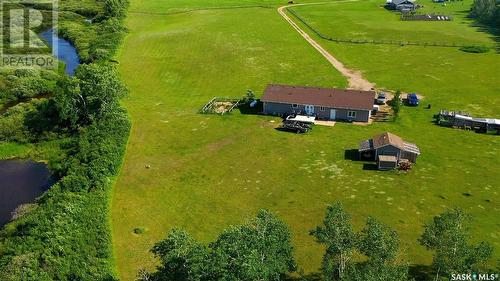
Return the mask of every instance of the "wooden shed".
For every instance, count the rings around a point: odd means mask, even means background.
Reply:
[[[420,152],[419,148],[415,144],[404,141],[402,138],[389,132],[385,132],[385,133],[375,136],[371,139],[366,140],[361,143],[358,150],[361,159],[368,159],[376,161],[379,163],[379,169],[385,169],[392,166],[397,167],[400,162],[407,161],[415,163]]]

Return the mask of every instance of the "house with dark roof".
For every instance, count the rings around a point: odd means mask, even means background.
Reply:
[[[375,91],[365,91],[342,89],[280,85],[272,84],[267,87],[261,99],[263,103],[263,113],[271,115],[282,115],[299,114],[313,116],[319,119],[328,120],[341,120],[361,122],[369,122],[374,105]]]
[[[386,7],[389,9],[393,10],[397,10],[403,12],[407,12],[414,11],[417,7],[415,1],[411,0],[388,0],[386,3]]]
[[[420,150],[415,144],[404,141],[402,138],[389,132],[385,132],[385,133],[375,136],[371,139],[361,142],[359,149],[360,157],[365,159],[368,158],[377,161],[379,169],[384,170],[393,169],[397,167],[400,162],[408,161],[415,164],[417,158],[420,154]]]

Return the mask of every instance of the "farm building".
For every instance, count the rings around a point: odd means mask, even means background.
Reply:
[[[403,12],[407,12],[414,11],[417,7],[417,6],[414,1],[410,0],[388,0],[386,3],[386,7],[389,9],[393,10],[397,10]]]
[[[371,139],[366,140],[361,143],[359,149],[360,157],[372,159],[378,162],[378,168],[382,170],[394,169],[402,162],[408,161],[412,163],[415,163],[420,151],[416,145],[405,141],[400,137],[388,132],[376,136]]]
[[[277,85],[274,84],[267,87],[261,99],[263,103],[263,113],[273,115],[280,115],[299,114],[318,117],[318,119],[331,120],[341,120],[363,122],[369,122],[374,105],[375,91],[363,91],[342,89],[310,87]]]

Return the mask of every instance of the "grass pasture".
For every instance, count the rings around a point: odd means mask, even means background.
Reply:
[[[292,8],[298,15],[325,36],[340,39],[355,39],[411,42],[446,43],[486,45],[494,45],[494,36],[484,32],[479,32],[483,29],[475,25],[473,20],[467,17],[472,0],[450,2],[445,6],[439,3],[434,3],[429,0],[418,2],[425,7],[418,10],[419,13],[438,14],[453,16],[453,21],[400,21],[400,13],[387,10],[383,6],[383,2],[374,0],[367,1],[340,1],[319,5],[296,6]]]
[[[432,103],[433,109],[403,107],[399,121],[362,126],[338,123],[333,127],[316,127],[306,136],[275,131],[279,118],[242,114],[237,111],[227,116],[203,115],[197,113],[201,106],[214,97],[239,97],[252,88],[259,96],[268,82],[280,83],[345,87],[347,82],[271,8],[240,9],[209,10],[173,15],[154,15],[131,12],[127,21],[130,31],[118,58],[123,79],[130,87],[130,95],[125,100],[133,125],[123,168],[114,190],[112,212],[114,249],[121,280],[133,280],[139,268],[156,265],[148,250],[173,227],[182,227],[204,242],[212,241],[222,229],[254,215],[259,208],[266,208],[277,213],[291,227],[298,265],[307,272],[318,271],[323,251],[307,233],[322,221],[327,204],[340,200],[352,214],[355,226],[360,228],[368,215],[374,215],[399,231],[408,261],[429,264],[431,255],[416,243],[424,223],[447,207],[460,206],[475,216],[473,235],[495,244],[497,258],[500,250],[500,205],[498,198],[499,137],[438,127],[432,124],[432,115],[441,107],[468,110],[472,113],[492,115],[499,112],[497,77],[492,74],[500,72],[497,54],[466,54],[452,48],[346,45],[318,41],[348,66],[362,71],[368,79],[381,87],[419,92],[425,96],[424,103]],[[407,174],[367,170],[364,163],[350,160],[351,151],[363,140],[387,129],[419,145],[423,153],[415,169]],[[164,11],[203,7],[201,1],[146,1],[134,0],[130,11]],[[328,6],[334,12],[343,6],[337,4],[294,8],[303,16],[312,18]],[[485,40],[489,37],[464,23],[461,28]],[[337,28],[348,30],[347,22]],[[232,1],[223,1],[224,5],[233,5]],[[133,233],[139,227],[144,233]],[[247,3],[261,4],[260,0]]]

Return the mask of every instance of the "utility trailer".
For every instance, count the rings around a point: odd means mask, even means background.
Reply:
[[[500,119],[484,118],[480,118],[472,117],[469,113],[461,111],[452,111],[442,110],[435,116],[436,122],[438,125],[456,128],[460,128],[466,130],[473,130],[477,132],[485,133],[489,131],[496,131],[497,134],[500,134]]]

